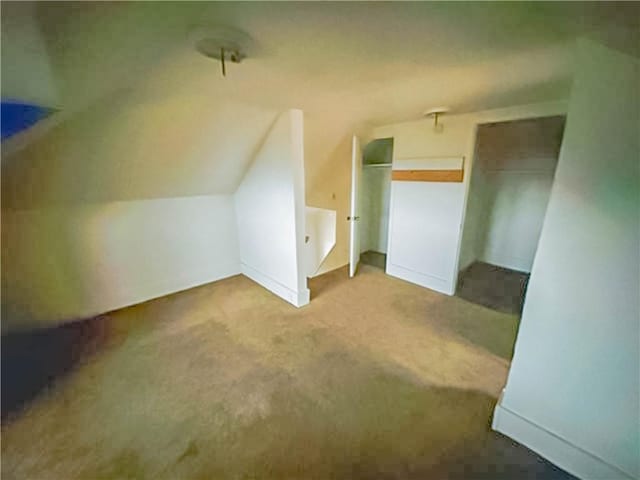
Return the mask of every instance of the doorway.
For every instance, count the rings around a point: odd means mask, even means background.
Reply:
[[[393,138],[384,138],[374,140],[368,143],[363,150],[363,161],[360,198],[361,206],[360,245],[361,263],[385,270],[386,265],[389,219],[389,208],[393,151]]]
[[[555,173],[565,122],[564,115],[478,125],[475,162],[472,170],[465,222],[465,236],[462,247],[461,258],[469,259],[461,268],[456,295],[469,301],[506,313],[521,314],[529,276],[531,271]]]

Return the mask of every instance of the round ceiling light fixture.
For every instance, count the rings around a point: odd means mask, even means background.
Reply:
[[[433,128],[436,133],[440,133],[444,130],[444,125],[439,122],[439,118],[450,111],[450,107],[436,107],[425,111],[423,114],[425,117],[434,118],[434,126]]]
[[[216,27],[210,28],[198,27],[190,36],[192,41],[197,51],[203,55],[221,62],[222,72],[223,76],[226,76],[226,65],[228,62],[235,63],[239,63],[247,57],[247,51],[253,43],[251,38],[245,33],[237,29],[229,27]]]

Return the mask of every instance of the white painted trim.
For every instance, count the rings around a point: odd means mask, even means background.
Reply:
[[[392,263],[387,259],[386,274],[418,285],[442,293],[449,295],[453,295],[455,291],[454,287],[455,283],[451,284],[444,279],[415,271]]]
[[[307,278],[307,269],[306,244],[305,240],[306,232],[305,177],[304,168],[305,164],[304,155],[304,122],[303,111],[298,109],[293,109],[289,111],[291,134],[290,138],[293,179],[296,248],[295,259],[296,257],[297,287],[298,291],[296,295],[294,305],[298,307],[308,304],[310,300]]]
[[[351,178],[350,211],[349,218],[350,235],[349,246],[349,278],[353,277],[356,273],[360,260],[360,243],[360,223],[357,221],[361,215],[360,194],[360,186],[362,174],[362,153],[360,141],[357,135],[353,135],[352,139]]]
[[[159,292],[150,297],[135,301],[129,305],[143,303],[152,299],[161,297],[182,291],[191,289],[238,275],[241,273],[239,265],[234,262],[212,275],[210,267],[205,268],[198,272],[188,271],[172,276],[171,282],[180,286],[167,286],[167,281],[161,281],[150,284],[141,285],[134,291],[141,291],[143,286]],[[116,309],[125,308],[123,307],[117,307]]]
[[[310,292],[308,288],[297,292],[266,275],[243,263],[241,263],[241,270],[242,274],[259,284],[276,295],[297,307],[301,307],[308,304],[310,300]]]
[[[583,479],[604,480],[616,479],[623,480],[633,480],[634,477],[594,455],[503,406],[501,398],[495,408],[492,426],[493,430],[500,432],[522,444],[573,475]]]

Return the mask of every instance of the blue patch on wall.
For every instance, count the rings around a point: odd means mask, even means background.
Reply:
[[[3,140],[17,133],[30,127],[53,112],[53,109],[12,101],[2,100],[0,103],[0,121],[1,139]]]

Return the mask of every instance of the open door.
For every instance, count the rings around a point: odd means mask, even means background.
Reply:
[[[360,144],[358,137],[354,135],[352,141],[352,168],[351,203],[350,214],[348,218],[350,225],[349,276],[352,277],[355,275],[360,259],[360,234],[359,230],[360,210],[360,181],[362,169],[362,156]]]

